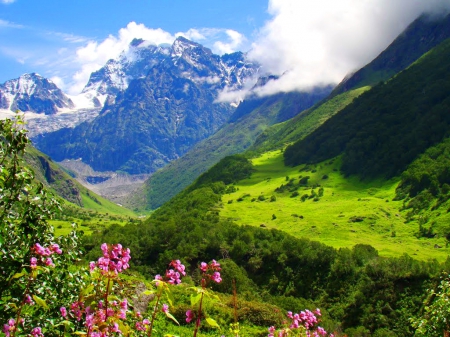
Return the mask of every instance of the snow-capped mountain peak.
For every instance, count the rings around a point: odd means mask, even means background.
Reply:
[[[17,110],[34,112],[35,113],[54,114],[60,109],[69,108],[73,108],[74,105],[70,98],[65,95],[53,82],[35,73],[25,74],[16,79],[10,80],[0,86],[0,109],[4,109],[13,111]]]

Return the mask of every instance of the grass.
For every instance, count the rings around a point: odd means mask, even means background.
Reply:
[[[406,211],[399,210],[403,205],[402,201],[393,201],[398,180],[361,182],[358,178],[345,178],[339,173],[340,158],[313,166],[284,167],[282,151],[266,153],[253,160],[256,171],[251,178],[236,183],[237,191],[223,196],[223,206],[221,216],[232,219],[239,224],[279,229],[298,237],[306,237],[326,244],[336,248],[346,247],[350,248],[359,243],[372,245],[384,256],[399,256],[406,253],[419,260],[436,259],[441,262],[446,261],[449,251],[446,247],[446,239],[441,236],[429,239],[417,238],[418,226],[416,221],[406,222]],[[276,188],[286,184],[292,179],[296,186],[301,177],[309,176],[308,185],[297,189],[299,196],[291,197],[294,191],[275,192]],[[323,195],[316,201],[312,198],[301,202],[301,195],[311,195],[312,186],[318,184],[324,188]],[[264,201],[257,200],[260,195],[264,196]],[[276,196],[276,201],[270,201],[271,196]],[[314,189],[317,194],[320,186]],[[438,249],[434,245],[442,247]],[[327,179],[323,179],[326,174]]]

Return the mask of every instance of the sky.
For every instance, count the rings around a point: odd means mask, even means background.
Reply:
[[[260,62],[265,72],[282,76],[279,80],[270,82],[258,91],[261,96],[281,91],[308,90],[314,86],[339,82],[348,74],[367,64],[383,50],[417,17],[424,12],[441,15],[450,11],[450,0],[219,0],[74,0],[70,1],[52,0],[0,0],[0,83],[16,78],[25,73],[35,72],[54,81],[61,89],[70,94],[78,94],[87,82],[91,73],[104,65],[108,59],[117,57],[135,37],[150,40],[153,44],[172,43],[176,37],[181,35],[204,45],[218,55],[238,51],[248,52],[249,59]],[[243,93],[224,92],[221,96],[222,101],[234,100]]]

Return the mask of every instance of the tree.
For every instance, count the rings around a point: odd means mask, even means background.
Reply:
[[[59,316],[59,304],[68,303],[77,293],[74,289],[82,283],[82,275],[76,272],[69,273],[68,269],[78,260],[81,253],[78,248],[79,240],[75,231],[65,237],[54,238],[53,228],[48,221],[59,208],[59,202],[45,190],[43,184],[36,181],[32,170],[28,168],[23,158],[24,152],[30,144],[22,117],[17,115],[15,121],[8,119],[0,121],[0,283],[0,322],[20,322],[20,319],[26,316],[24,323],[19,328],[25,332],[29,332],[33,326],[47,330],[53,328],[53,319]],[[10,327],[12,336],[16,335],[19,323]]]

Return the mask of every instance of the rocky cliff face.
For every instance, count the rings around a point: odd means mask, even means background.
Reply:
[[[99,116],[90,123],[84,123],[73,129],[63,129],[36,139],[38,148],[59,161],[80,158],[97,171],[123,171],[129,173],[150,173],[184,154],[197,142],[211,135],[231,116],[235,109],[230,103],[217,103],[216,99],[220,91],[226,88],[230,90],[238,90],[243,87],[245,81],[256,74],[259,66],[246,61],[244,53],[237,53],[221,56],[213,54],[210,50],[196,43],[180,37],[170,46],[146,46],[145,41],[135,40],[130,46],[129,50],[116,60],[109,61],[105,67],[94,73],[84,91],[92,93],[93,97],[103,97],[105,104]]]
[[[0,86],[0,109],[4,109],[14,111],[19,110],[24,112],[28,111],[36,113],[49,115],[54,114],[60,109],[67,108],[73,108],[74,104],[53,82],[35,73],[21,75],[18,79],[9,80]]]

